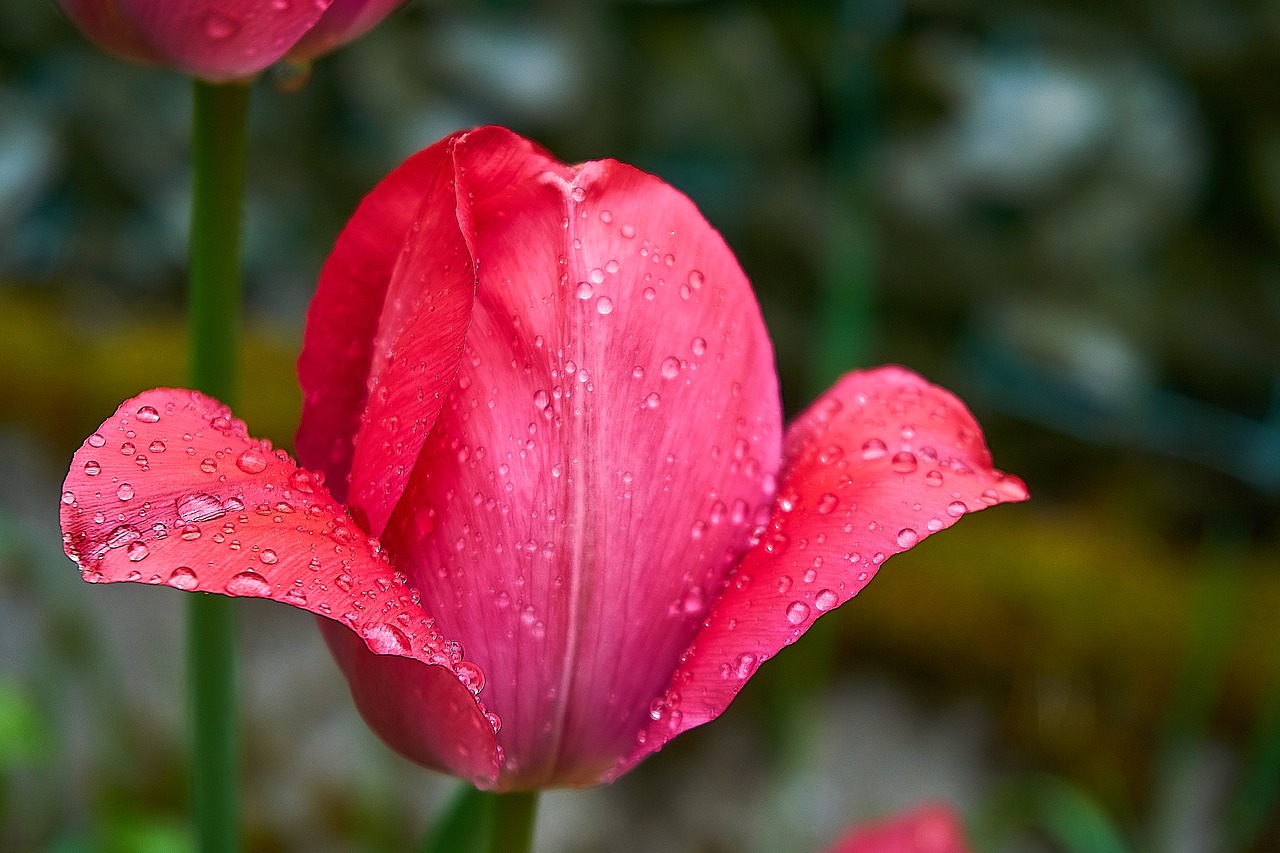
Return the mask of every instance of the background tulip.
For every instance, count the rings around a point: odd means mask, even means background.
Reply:
[[[883,561],[977,508],[1027,497],[1022,483],[995,470],[973,417],[953,395],[898,367],[848,374],[783,433],[772,350],[749,284],[726,245],[685,197],[650,175],[610,160],[567,167],[508,130],[486,128],[456,134],[410,158],[367,197],[337,242],[312,303],[299,370],[306,400],[297,451],[313,475],[254,439],[218,403],[193,392],[156,390],[128,402],[79,450],[64,488],[62,516],[68,551],[90,581],[134,580],[229,594],[274,598],[316,613],[365,719],[391,746],[415,761],[503,790],[591,784],[617,776],[681,732],[719,716],[760,664],[866,585]]]
[[[951,809],[940,805],[929,805],[878,822],[857,827],[830,849],[827,853],[969,853],[970,848],[965,839],[961,821]]]
[[[64,11],[87,36],[108,51],[141,62],[172,67],[201,79],[223,81],[252,75],[283,58],[299,61],[309,60],[357,38],[401,4],[404,0],[197,0],[175,3],[164,0],[57,0]]]

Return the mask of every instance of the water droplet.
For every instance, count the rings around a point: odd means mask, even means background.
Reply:
[[[571,196],[574,202],[583,202],[586,196],[585,189],[576,185],[571,191]]]
[[[158,422],[160,418],[158,411],[153,407],[149,405],[145,405],[138,408],[136,412],[137,419],[141,422],[150,424]]]
[[[836,509],[839,503],[838,497],[832,493],[825,493],[819,499],[817,505],[817,509],[820,514],[829,514]]]
[[[596,306],[597,312],[602,315],[609,315],[614,309],[614,303],[608,296],[602,296],[597,299]]]
[[[133,487],[128,483],[121,483],[116,492],[118,500],[125,501],[129,501],[134,497],[135,493]]]
[[[226,584],[226,591],[229,595],[238,596],[253,596],[260,597],[269,596],[271,589],[270,584],[263,576],[252,570],[246,570],[231,577]]]
[[[149,549],[145,544],[139,541],[136,541],[129,544],[126,550],[126,554],[129,561],[134,562],[139,562],[146,558],[149,554]]]
[[[120,451],[123,456],[131,456],[135,453],[136,449],[135,445],[131,441],[127,441],[121,444]]]
[[[668,380],[675,379],[680,371],[680,363],[678,359],[674,357],[668,357],[663,360],[660,369],[661,375]]]
[[[412,650],[408,637],[398,628],[389,624],[375,624],[363,628],[360,633],[372,651],[376,654],[406,655]]]
[[[907,527],[899,531],[896,538],[898,545],[904,549],[912,547],[919,542],[919,534],[912,528]]]
[[[653,301],[656,297],[656,290],[651,287],[645,287],[641,293],[646,301]]]
[[[821,451],[819,455],[819,461],[823,464],[834,464],[843,458],[844,452],[843,448],[838,445],[830,445]]]
[[[343,573],[336,577],[334,582],[343,592],[350,592],[353,587],[353,578],[348,574]]]
[[[694,355],[700,356],[706,353],[707,345],[707,341],[701,337],[694,337],[691,343],[691,349]]]
[[[930,470],[925,477],[926,484],[936,487],[943,485],[943,476],[939,470]]]
[[[689,272],[688,281],[689,286],[696,290],[700,289],[705,282],[705,276],[701,271],[696,269]]]
[[[462,661],[455,665],[455,673],[464,686],[473,694],[477,694],[483,689],[485,682],[485,676],[478,666],[468,661]]]
[[[202,28],[205,35],[210,39],[216,41],[222,41],[234,35],[240,28],[239,22],[225,14],[215,11],[210,11],[205,14],[202,23]]]
[[[215,472],[217,468],[217,462],[211,457],[206,457],[200,462],[199,466],[201,471],[207,474],[211,474]]]
[[[779,577],[777,584],[778,591],[781,595],[787,593],[791,588],[793,584],[792,578],[788,575],[783,575]]]
[[[105,445],[106,439],[99,433],[95,432],[88,437],[87,442],[91,447],[99,448]]]
[[[808,618],[810,611],[809,606],[803,602],[799,601],[793,601],[788,607],[786,611],[786,617],[791,624],[798,625],[802,623]]]
[[[962,501],[953,501],[947,506],[946,510],[949,515],[954,518],[958,518],[967,512],[967,506]]]
[[[292,488],[297,491],[306,494],[314,493],[321,482],[319,476],[310,471],[303,469],[297,469],[290,474],[289,479],[289,483]]]
[[[154,439],[149,446],[149,452],[154,454],[163,453],[166,449],[166,443],[161,439]]]
[[[576,292],[577,297],[581,300],[587,300],[593,295],[594,289],[590,282],[584,280],[579,282],[577,285]]]
[[[540,410],[546,409],[550,402],[549,396],[546,390],[540,389],[534,393],[533,400],[535,406]]]
[[[622,236],[627,239],[633,239],[636,235],[636,229],[630,224],[625,224],[621,226],[620,232]]]
[[[76,498],[74,492],[67,490],[62,493],[62,502],[67,505],[74,505],[76,502]]]
[[[758,657],[751,653],[742,653],[735,658],[732,668],[732,672],[735,677],[739,679],[745,679],[751,676],[755,669],[757,664]]]
[[[265,455],[258,447],[250,447],[245,450],[237,457],[236,464],[241,471],[251,474],[256,474],[261,472],[267,468],[267,460]]]
[[[646,397],[644,402],[647,407],[652,409],[656,408],[660,405],[661,399],[660,395],[656,392],[652,392]]]
[[[180,532],[181,538],[187,541],[193,541],[200,538],[201,534],[200,528],[194,524],[187,524],[182,527]]]
[[[825,612],[835,607],[839,602],[839,598],[836,592],[829,589],[822,589],[817,595],[814,600],[814,607],[820,612]]]
[[[84,466],[84,471],[87,476],[97,476],[101,471],[101,464],[95,460],[87,460]]]
[[[272,549],[264,549],[260,556],[261,562],[268,565],[274,564],[278,562],[278,554]]]
[[[141,535],[137,528],[130,525],[119,525],[112,530],[108,537],[107,544],[108,548],[120,548],[125,546],[130,543],[140,539]]]
[[[178,499],[176,506],[180,519],[187,523],[213,520],[226,515],[227,511],[220,500],[211,495],[202,493],[193,493]]]
[[[166,582],[168,586],[183,590],[192,590],[198,585],[197,577],[193,570],[185,566],[179,566],[173,570]]]
[[[891,461],[891,469],[897,473],[910,473],[915,471],[918,464],[916,456],[912,453],[908,451],[902,451],[895,454]]]
[[[877,438],[867,439],[862,446],[861,453],[863,459],[868,461],[878,459],[887,454],[887,447],[884,441]]]

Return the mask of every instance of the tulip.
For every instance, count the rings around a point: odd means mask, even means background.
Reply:
[[[401,4],[403,0],[176,0],[57,0],[64,12],[85,35],[109,52],[144,63],[171,67],[207,81],[223,82],[254,75],[281,59],[305,62],[357,38]]]
[[[958,817],[950,808],[940,805],[927,805],[905,814],[892,817],[877,823],[858,827],[831,848],[828,853],[969,853],[970,848],[965,839],[962,825]]]
[[[391,747],[415,761],[499,791],[590,785],[619,776],[676,735],[719,716],[759,665],[865,586],[885,560],[974,510],[1027,497],[1022,481],[994,470],[976,421],[957,398],[899,366],[849,373],[784,432],[772,348],[750,286],[729,249],[686,197],[651,175],[608,159],[568,167],[508,130],[485,128],[451,136],[408,159],[365,199],[335,244],[310,307],[299,369],[305,403],[295,448],[305,468],[250,434],[221,404],[194,391],[155,389],[126,402],[75,454],[60,508],[66,549],[90,582],[131,581],[280,601],[315,612],[362,715]]]

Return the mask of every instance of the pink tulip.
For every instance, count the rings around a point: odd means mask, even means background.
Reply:
[[[994,470],[977,424],[956,397],[898,366],[848,374],[783,433],[772,349],[750,286],[729,249],[686,197],[654,177],[609,159],[567,167],[509,130],[487,128],[453,135],[412,157],[371,192],[337,241],[311,307],[299,369],[305,402],[296,448],[306,470],[256,439],[216,401],[186,390],[153,390],[127,402],[78,450],[64,489],[62,519],[67,551],[91,582],[128,580],[283,601],[316,613],[365,720],[395,749],[413,760],[500,790],[589,785],[617,777],[678,734],[719,716],[759,665],[865,586],[885,559],[984,506],[1027,498],[1023,482]]]
[[[67,15],[89,38],[108,51],[141,62],[175,68],[193,76],[212,81],[225,81],[253,75],[283,58],[299,61],[312,59],[357,38],[401,4],[404,0],[57,0]]]
[[[962,825],[958,817],[950,808],[939,805],[928,805],[902,815],[896,816],[874,824],[861,826],[839,841],[827,853],[969,853],[970,848],[965,839]]]

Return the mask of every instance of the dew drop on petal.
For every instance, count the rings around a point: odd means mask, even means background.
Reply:
[[[461,661],[455,667],[455,673],[464,686],[473,694],[477,694],[483,689],[485,682],[485,676],[478,666],[468,661]]]
[[[195,572],[191,569],[185,566],[179,566],[173,570],[166,582],[168,586],[183,590],[190,590],[195,588],[198,582]]]
[[[661,396],[656,392],[651,392],[645,399],[645,405],[649,408],[653,409],[658,407],[661,402]]]
[[[363,628],[360,633],[372,651],[376,654],[405,655],[411,651],[410,641],[403,631],[393,625],[387,624],[375,624]]]
[[[137,409],[136,414],[137,419],[141,422],[151,424],[158,422],[160,418],[158,411],[153,407],[149,405],[144,405]]]
[[[919,534],[912,528],[907,527],[899,531],[896,538],[898,545],[903,548],[910,548],[919,542]]]
[[[118,488],[116,494],[118,499],[122,501],[130,501],[135,495],[134,488],[128,483],[122,483]]]
[[[99,433],[95,432],[88,437],[87,442],[90,447],[99,448],[105,445],[106,439]]]
[[[146,558],[149,554],[149,549],[145,544],[139,541],[136,541],[129,544],[126,550],[126,554],[129,561],[134,562],[139,562]]]
[[[580,300],[587,300],[593,295],[594,289],[591,283],[585,280],[577,283],[576,294]]]
[[[176,503],[176,508],[181,520],[188,523],[214,520],[227,514],[227,510],[219,499],[211,495],[203,493],[192,493],[179,498]]]
[[[207,474],[211,474],[215,472],[217,468],[217,463],[212,457],[206,457],[200,462],[199,466],[201,471]]]
[[[742,653],[735,658],[732,669],[734,676],[739,679],[745,679],[751,676],[754,671],[757,664],[757,656],[751,653]]]
[[[902,451],[895,454],[891,461],[891,469],[897,473],[910,473],[915,471],[918,464],[916,456],[912,453],[908,451]]]
[[[256,474],[261,472],[267,468],[267,460],[265,455],[258,447],[250,447],[245,450],[237,457],[236,464],[239,469],[244,472],[250,474]]]
[[[262,575],[252,570],[246,570],[231,577],[226,584],[226,593],[235,596],[266,596],[270,594],[270,584]]]
[[[800,601],[793,601],[788,607],[786,611],[786,618],[792,624],[798,625],[803,623],[809,616],[810,609],[808,605]]]
[[[814,607],[820,612],[825,612],[835,607],[839,602],[839,597],[835,592],[829,589],[823,589],[817,595],[814,600]]]
[[[238,31],[240,27],[239,22],[225,14],[215,11],[209,11],[204,15],[201,25],[203,32],[208,39],[215,41],[222,41],[228,39]]]
[[[97,476],[101,471],[101,464],[95,460],[87,460],[84,466],[84,471],[87,476]]]
[[[832,493],[825,493],[819,499],[817,505],[817,511],[824,515],[829,514],[835,510],[839,503],[838,497]]]
[[[887,454],[887,447],[884,441],[877,438],[870,438],[862,445],[861,454],[863,459],[868,461],[881,458]]]
[[[936,470],[930,470],[925,477],[926,484],[934,487],[941,486],[943,482],[943,477],[940,471]]]
[[[954,518],[958,518],[967,512],[967,506],[962,501],[953,501],[947,506],[946,510],[949,515]]]
[[[261,562],[267,565],[271,565],[278,562],[278,554],[272,549],[263,549],[260,558]]]
[[[614,309],[614,303],[608,296],[602,296],[597,299],[596,306],[597,312],[601,315],[609,315]]]
[[[676,378],[680,371],[680,364],[678,359],[674,357],[668,357],[663,360],[660,369],[661,375],[668,380]]]

